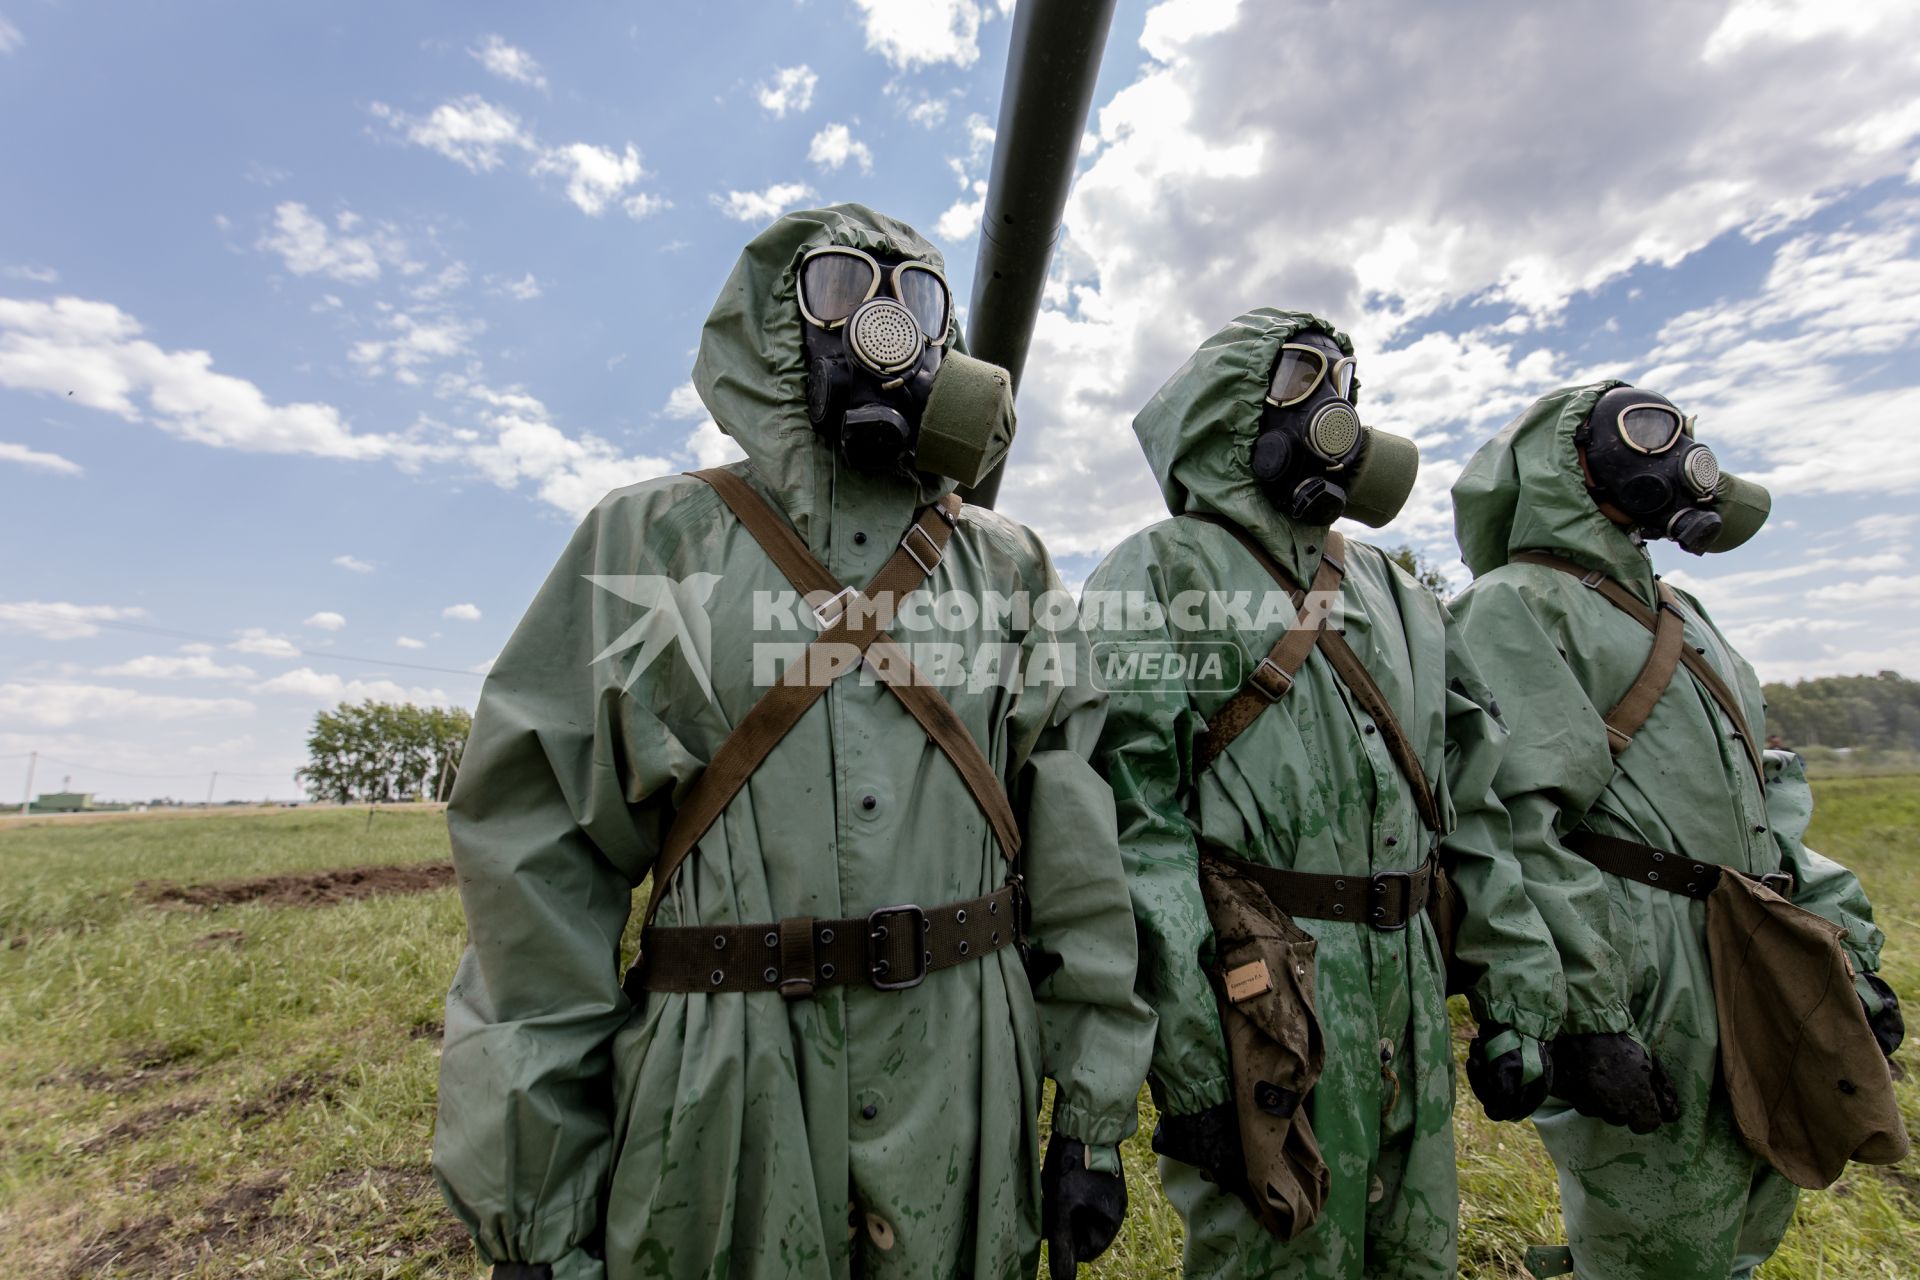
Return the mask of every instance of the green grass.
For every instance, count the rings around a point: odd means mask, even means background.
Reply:
[[[28,826],[0,823],[0,1254],[22,1276],[476,1277],[482,1273],[462,1233],[444,1213],[428,1172],[440,1002],[463,936],[458,903],[450,889],[311,908],[250,905],[202,909],[153,906],[140,882],[192,882],[373,864],[436,861],[447,856],[443,819],[432,811],[306,811]],[[1818,783],[1819,816],[1809,842],[1863,874],[1889,936],[1885,969],[1897,990],[1920,993],[1920,778],[1838,778]],[[1854,1166],[1832,1192],[1804,1196],[1794,1227],[1763,1280],[1920,1276],[1920,1171],[1911,1163],[1888,1171]],[[1524,1246],[1560,1237],[1552,1168],[1529,1126],[1487,1124],[1461,1089],[1462,1274],[1475,1280],[1517,1279]],[[1152,1110],[1143,1097],[1142,1131],[1126,1148],[1133,1211],[1118,1243],[1086,1276],[1139,1277],[1179,1274],[1179,1222],[1158,1192],[1147,1142]],[[1910,1129],[1920,1131],[1920,1078],[1899,1086]]]

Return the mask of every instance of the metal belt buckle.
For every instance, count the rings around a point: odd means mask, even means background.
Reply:
[[[1777,871],[1757,877],[1759,883],[1789,901],[1793,898],[1795,883],[1792,873],[1787,871]]]
[[[925,912],[916,904],[901,904],[881,908],[871,912],[867,918],[867,963],[868,979],[874,988],[884,991],[910,989],[921,984],[928,974],[928,962],[925,944],[927,925]],[[911,953],[915,961],[913,974],[905,979],[892,979],[888,977],[890,962],[879,955],[880,946],[889,940],[891,928],[882,918],[895,916],[907,917],[913,929]]]
[[[931,575],[940,561],[942,553],[932,537],[916,522],[908,528],[899,545],[926,575]],[[917,533],[925,544],[929,558],[923,558],[915,549],[912,540]]]
[[[1269,656],[1263,659],[1248,676],[1248,683],[1271,702],[1276,702],[1288,692],[1294,682]]]
[[[820,632],[824,633],[844,618],[851,606],[851,601],[857,594],[855,588],[847,585],[823,602],[812,611]],[[837,604],[838,610],[832,612],[831,619],[827,615]]]
[[[1395,924],[1383,923],[1389,906],[1384,900],[1371,908],[1369,925],[1377,931],[1392,932],[1405,930],[1412,916],[1413,890],[1412,886],[1414,873],[1401,871],[1376,874],[1371,879],[1371,892],[1375,895],[1385,897],[1385,882],[1396,881],[1401,882],[1401,920]]]

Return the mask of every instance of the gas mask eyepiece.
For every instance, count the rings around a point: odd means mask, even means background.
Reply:
[[[1668,538],[1693,555],[1743,542],[1759,525],[1742,520],[1743,534],[1735,541],[1727,536],[1720,498],[1738,485],[1743,496],[1753,486],[1723,474],[1713,450],[1694,439],[1693,422],[1661,395],[1619,386],[1602,395],[1575,436],[1585,455],[1589,491],[1596,500],[1624,514],[1642,538]]]

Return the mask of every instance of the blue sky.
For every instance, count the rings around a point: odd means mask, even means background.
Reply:
[[[38,780],[123,796],[223,796],[289,796],[313,711],[349,695],[466,702],[580,514],[608,487],[726,455],[686,382],[701,321],[742,242],[782,208],[856,198],[909,220],[947,249],[957,297],[967,297],[1009,24],[995,0],[816,0],[720,5],[115,6],[0,0],[0,364],[0,797],[23,784],[27,751],[45,753]],[[1920,579],[1913,570],[1920,342],[1920,19],[1897,3],[1477,4],[1444,15],[1408,0],[1294,6],[1130,0],[1117,18],[1021,406],[1021,434],[1002,506],[1044,533],[1072,581],[1158,506],[1126,421],[1200,338],[1248,305],[1311,306],[1356,333],[1372,420],[1419,437],[1427,460],[1414,504],[1383,540],[1453,562],[1444,489],[1467,452],[1535,395],[1569,381],[1617,375],[1675,394],[1726,461],[1776,489],[1775,520],[1742,554],[1712,564],[1662,552],[1771,677],[1920,665]]]

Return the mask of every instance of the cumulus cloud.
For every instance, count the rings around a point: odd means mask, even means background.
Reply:
[[[352,572],[365,574],[374,572],[374,566],[350,554],[342,554],[332,558],[331,563],[335,566]]]
[[[332,611],[319,611],[304,619],[302,625],[313,629],[334,632],[345,628],[346,620],[343,615]]]
[[[119,687],[65,682],[31,683],[0,683],[0,721],[46,729],[59,729],[86,722],[161,722],[249,715],[255,706],[247,700],[227,698],[202,698],[147,694]]]
[[[0,267],[0,278],[22,280],[34,283],[49,284],[57,283],[59,276],[58,271],[51,267],[29,264],[13,264]]]
[[[489,34],[480,46],[468,50],[469,54],[491,74],[501,79],[545,91],[548,83],[540,64],[527,52],[507,42],[499,34]]]
[[[924,65],[948,63],[967,68],[979,58],[978,34],[983,21],[992,11],[974,0],[855,0],[864,20],[866,47],[887,59],[894,67],[905,70]],[[998,6],[1002,13],[1010,11],[1011,3]]]
[[[301,650],[290,640],[283,636],[271,633],[263,628],[245,628],[239,634],[239,638],[229,644],[228,648],[234,651],[267,657],[290,658],[301,656]]]
[[[0,462],[9,462],[62,475],[78,476],[83,474],[83,467],[59,455],[35,450],[22,444],[0,441]]]
[[[410,650],[420,650],[426,647],[425,642],[406,635],[396,636],[395,644],[399,647]]]
[[[492,291],[510,298],[515,301],[527,301],[540,297],[542,293],[542,287],[534,275],[530,272],[517,280],[488,278]]]
[[[713,203],[728,218],[747,223],[766,223],[814,196],[814,190],[804,182],[775,183],[760,192],[731,190],[723,197],[717,194],[711,197]]]
[[[1908,174],[1920,112],[1902,112],[1916,70],[1908,50],[1920,43],[1920,8],[1889,3],[1853,7],[1843,21],[1782,0],[1743,0],[1732,8],[1666,6],[1647,0],[1602,8],[1541,7],[1492,24],[1408,0],[1357,0],[1334,26],[1301,23],[1290,9],[1226,0],[1171,0],[1150,10],[1140,39],[1145,62],[1096,118],[1021,388],[1022,425],[1002,505],[1035,523],[1057,553],[1097,553],[1165,510],[1127,429],[1133,413],[1206,335],[1252,304],[1304,307],[1335,319],[1360,341],[1369,420],[1397,419],[1431,444],[1415,514],[1443,534],[1444,497],[1430,484],[1464,440],[1562,377],[1594,375],[1543,340],[1574,298],[1644,266],[1673,266],[1726,232],[1775,237],[1865,183]],[[1869,257],[1885,290],[1869,307],[1894,329],[1916,295],[1886,243],[1806,246],[1828,271],[1848,252],[1857,256],[1845,294],[1863,302]],[[1729,417],[1736,403],[1737,342],[1712,336],[1733,318],[1714,315],[1668,335],[1675,347],[1697,330],[1706,357],[1680,377]],[[1848,401],[1883,445],[1896,423],[1920,413],[1912,390],[1886,387]],[[1813,456],[1773,457],[1767,476],[1801,487],[1842,483]],[[977,171],[959,161],[963,195],[938,228],[944,237],[972,227]],[[1500,92],[1459,92],[1461,67]],[[1816,271],[1795,278],[1814,291],[1824,278]],[[1058,493],[1083,494],[1068,516]],[[1891,464],[1905,480],[1911,449]],[[1780,333],[1808,322],[1783,314]],[[1750,344],[1753,359],[1783,357]],[[1681,362],[1681,349],[1646,363]]]
[[[219,679],[234,680],[255,678],[256,672],[245,665],[237,664],[222,666],[202,653],[174,655],[148,655],[100,668],[95,673],[103,676],[154,679]]]
[[[411,384],[419,381],[418,367],[468,353],[472,340],[485,330],[484,322],[447,314],[394,312],[387,315],[383,324],[396,335],[386,339],[367,339],[356,342],[348,351],[349,361],[372,374],[389,372],[400,381]]]
[[[482,614],[478,607],[470,603],[458,603],[446,607],[442,611],[442,616],[452,619],[471,622],[480,620]]]
[[[144,616],[145,611],[138,607],[128,607],[33,601],[9,602],[0,601],[0,629],[26,633],[50,640],[86,639],[99,634],[99,623],[128,620]]]
[[[335,227],[311,213],[303,203],[290,201],[276,206],[273,229],[261,237],[256,247],[279,255],[287,270],[298,276],[319,274],[346,283],[368,283],[381,278],[383,262],[413,270],[420,269],[406,260],[404,242],[384,228],[369,234],[354,234],[362,221],[346,209],[335,215]]]
[[[471,94],[441,104],[422,118],[377,102],[369,110],[409,142],[444,156],[479,174],[501,166],[510,152],[526,155],[531,175],[563,177],[568,199],[585,214],[598,217],[615,200],[631,218],[643,218],[671,205],[659,194],[631,190],[647,175],[636,147],[629,142],[620,150],[584,142],[547,145],[513,111]]]
[[[367,700],[435,706],[455,706],[455,700],[439,688],[406,687],[387,679],[349,679],[334,673],[321,673],[305,666],[252,686],[251,692],[296,697],[318,706],[332,706],[344,701],[357,702]]]
[[[810,107],[818,77],[807,65],[776,69],[769,80],[761,82],[754,91],[761,107],[777,118],[783,118],[791,112],[804,112]]]
[[[814,135],[809,147],[809,160],[823,170],[838,171],[850,161],[855,162],[863,173],[871,172],[873,165],[873,155],[868,145],[854,138],[848,125],[841,123],[831,123]]]

